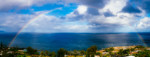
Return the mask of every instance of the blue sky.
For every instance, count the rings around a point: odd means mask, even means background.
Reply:
[[[148,0],[4,0],[6,1],[0,0],[0,32],[17,32],[21,30],[21,32],[28,32],[47,33],[60,33],[64,32],[85,33],[99,33],[118,32],[150,32],[150,9],[149,4],[150,6],[150,1]],[[36,20],[32,21],[30,20],[34,19]]]

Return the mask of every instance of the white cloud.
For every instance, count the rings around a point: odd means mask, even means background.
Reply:
[[[126,7],[126,4],[127,0],[111,0],[110,3],[106,4],[106,7],[105,7],[99,10],[103,10],[104,11],[100,11],[99,13],[103,13],[107,11],[104,10],[109,10],[115,15],[113,16],[111,16],[107,17],[102,14],[98,15],[94,16],[96,15],[90,15],[86,13],[84,15],[80,16],[79,15],[75,13],[75,11],[67,15],[67,17],[72,17],[70,18],[66,18],[69,19],[74,19],[72,18],[79,19],[81,21],[85,21],[91,24],[92,25],[94,26],[90,27],[90,29],[93,27],[102,28],[108,30],[110,31],[108,32],[112,32],[111,28],[112,29],[116,28],[117,29],[113,31],[116,31],[121,32],[122,29],[122,32],[126,32],[135,31],[135,29],[133,29],[137,26],[136,25],[138,22],[139,17],[136,16],[143,16],[145,15],[143,10],[141,13],[132,14],[121,12],[122,9],[125,5]],[[78,16],[80,17],[77,17]]]
[[[78,22],[74,21],[63,20],[58,18],[54,16],[50,16],[45,14],[43,15],[42,15],[36,18],[36,20],[32,21],[33,22],[29,24],[25,27],[27,28],[24,28],[22,32],[37,32],[50,33],[65,32],[89,32],[89,29],[91,26],[83,22],[77,21]]]
[[[0,10],[4,10],[2,11],[13,9],[20,9],[24,8],[22,9],[29,7],[34,6],[32,5],[40,6],[45,4],[52,3],[52,4],[55,3],[59,4],[59,1],[61,0],[0,0]]]
[[[146,17],[140,20],[138,25],[137,26],[138,29],[145,29],[150,27],[150,18]]]
[[[32,18],[35,16],[33,15],[26,15],[16,14],[12,14],[6,13],[8,14],[4,14],[0,15],[1,19],[0,18],[1,23],[0,21],[1,30],[2,29],[7,32],[15,32],[19,30],[20,30],[21,27]]]
[[[145,11],[140,8],[139,8],[142,12],[140,13],[132,14],[121,12],[122,8],[127,5],[126,4],[127,0],[110,0],[110,2],[108,2],[104,8],[93,8],[95,9],[99,9],[99,15],[94,15],[88,14],[87,9],[88,11],[89,6],[87,4],[86,7],[83,3],[83,5],[79,5],[76,10],[66,15],[64,19],[59,18],[55,16],[51,16],[44,14],[37,18],[36,20],[29,24],[28,25],[22,32],[57,32],[127,32],[136,31],[132,28],[135,28],[137,23],[139,22],[139,25],[138,23],[137,28],[142,29],[148,28],[150,27],[149,22],[150,22],[150,18],[144,18],[139,21],[137,20],[140,19],[136,16],[145,16]],[[1,26],[12,27],[16,27],[20,28],[31,19],[42,12],[36,12],[35,14],[31,15],[25,15],[17,14],[19,15],[1,16],[2,17],[6,17],[1,20],[0,21],[5,21],[1,23],[0,24]],[[45,0],[37,0],[35,3],[34,0],[30,0],[24,1],[25,0],[18,1],[16,0],[12,1],[6,0],[8,1],[4,1],[4,3],[9,4],[10,2],[10,7],[13,3],[13,5],[19,5],[19,6],[20,7],[26,7],[30,6],[34,4],[37,4],[39,6],[43,4],[41,3],[49,3],[44,1],[47,1]],[[106,12],[109,11],[113,14],[115,14],[112,16],[108,16],[110,17],[104,16],[103,12],[104,13]],[[53,1],[49,0],[52,2],[56,2],[58,1]],[[0,8],[4,5],[6,4],[2,4],[2,6],[0,6]],[[0,0],[1,2],[3,0]],[[45,12],[45,11],[44,11],[41,13]],[[21,4],[20,6],[19,4]],[[15,2],[16,1],[18,2]],[[75,20],[72,20],[73,19]]]
[[[77,9],[77,12],[78,10],[79,14],[83,14],[86,13],[87,9],[87,6],[81,5],[79,5]]]
[[[114,14],[116,14],[122,10],[122,8],[126,6],[126,4],[127,0],[110,0],[106,6],[102,9],[99,11],[102,12],[110,11]]]

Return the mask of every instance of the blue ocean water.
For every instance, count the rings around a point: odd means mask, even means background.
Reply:
[[[73,49],[80,50],[85,50],[89,47],[95,45],[99,48],[97,49],[101,49],[109,47],[119,46],[123,46],[138,45],[144,45],[144,43],[148,46],[150,46],[150,33],[139,33],[141,37],[142,35],[142,40],[138,36],[136,33],[22,33],[18,35],[18,36],[12,44],[11,46],[15,46],[23,48],[29,47],[29,46],[39,50],[45,50],[56,51],[61,48],[64,48],[68,50],[75,50]],[[3,42],[3,43],[8,45],[13,38],[14,36],[15,38],[16,33],[0,33],[0,41]],[[145,41],[142,41],[143,39]]]

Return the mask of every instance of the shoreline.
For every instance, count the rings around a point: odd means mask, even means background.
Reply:
[[[31,47],[26,48],[10,47],[11,48],[7,47],[1,47],[0,52],[0,56],[23,56],[28,57],[26,56],[30,57],[37,56],[41,57],[39,56],[54,57],[58,57],[56,56],[61,57],[75,57],[73,56],[77,57],[75,56],[82,57],[86,57],[84,56],[88,57],[90,56],[94,57],[92,56],[96,57],[94,56],[99,57],[103,57],[118,56],[118,57],[125,56],[143,56],[144,54],[141,55],[141,53],[148,52],[150,53],[150,48],[148,47],[146,47],[138,45],[136,46],[118,46],[106,48],[99,50],[98,51],[97,46],[92,46],[88,48],[86,49],[88,50],[73,50],[69,51],[64,49],[65,48],[61,48],[56,52],[50,51],[50,52],[46,50],[38,50],[34,49]],[[2,43],[1,46],[3,46]],[[149,55],[144,55],[147,56]]]

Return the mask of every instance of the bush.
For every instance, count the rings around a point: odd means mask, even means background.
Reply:
[[[120,49],[118,53],[119,56],[125,56],[129,54],[130,52],[129,48],[128,50],[127,48],[126,50]]]
[[[139,45],[134,48],[136,48],[141,49],[146,47]]]
[[[97,46],[91,46],[91,47],[87,49],[87,57],[92,56],[90,57],[94,57],[95,53],[96,55]]]
[[[50,55],[52,57],[56,57],[56,53],[55,52],[51,52]]]
[[[105,50],[106,52],[110,52],[114,50],[114,48],[112,47],[110,48],[106,48]]]
[[[82,54],[80,55],[85,55],[85,51],[83,50],[82,49],[80,53]]]
[[[141,51],[134,55],[137,57],[150,57],[150,50],[143,50],[145,51]]]
[[[61,48],[60,48],[57,53],[58,55],[58,57],[64,57],[64,56],[67,52],[65,49]]]
[[[27,53],[30,55],[37,54],[38,53],[37,50],[33,49],[32,47],[28,47],[27,49]]]

